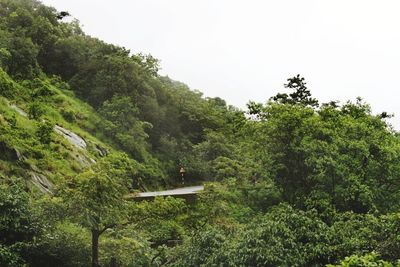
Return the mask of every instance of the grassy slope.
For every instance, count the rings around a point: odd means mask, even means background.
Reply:
[[[101,119],[91,107],[74,97],[73,92],[62,88],[66,85],[46,78],[43,81],[51,92],[51,96],[41,97],[32,97],[32,89],[26,88],[23,82],[18,83],[12,80],[4,71],[0,69],[0,86],[2,86],[2,94],[8,97],[0,97],[0,142],[6,145],[6,149],[0,152],[0,175],[8,177],[14,176],[23,178],[29,182],[31,176],[30,171],[38,172],[44,175],[53,183],[57,184],[77,174],[90,164],[91,160],[96,160],[101,156],[96,146],[103,148],[110,152],[114,150],[104,137],[96,129],[96,124]],[[45,121],[49,121],[74,132],[84,139],[87,144],[87,149],[82,149],[75,146],[62,136],[53,131],[51,144],[42,144],[36,134],[39,124]],[[33,102],[39,102],[46,112],[39,119],[35,120],[21,114],[15,109],[15,105],[27,113]],[[15,157],[14,148],[21,154],[19,161]],[[14,117],[16,121],[16,126],[13,126]],[[5,93],[6,89],[13,93]],[[100,140],[106,140],[105,144]]]

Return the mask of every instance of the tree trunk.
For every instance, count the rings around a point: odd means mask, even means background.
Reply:
[[[117,267],[118,266],[117,263],[117,259],[115,257],[111,257],[110,262],[110,267]]]
[[[98,245],[100,233],[98,230],[93,229],[91,230],[92,234],[92,267],[99,267],[98,258]]]

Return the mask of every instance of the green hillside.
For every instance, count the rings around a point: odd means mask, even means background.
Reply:
[[[263,103],[249,102],[246,112],[230,106],[222,98],[209,98],[181,83],[159,74],[160,64],[154,57],[107,43],[85,34],[76,20],[71,20],[68,13],[58,11],[35,0],[0,0],[0,266],[291,266],[399,266],[400,252],[400,138],[386,121],[387,113],[373,114],[369,105],[359,99],[341,104],[337,102],[319,103],[311,94],[304,79],[299,75],[288,79],[283,88],[291,93],[280,93]],[[168,189],[182,186],[181,167],[185,170],[184,185],[205,185],[205,190],[193,201],[169,197],[139,202],[126,199],[139,191]]]

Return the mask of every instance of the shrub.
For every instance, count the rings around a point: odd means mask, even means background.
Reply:
[[[16,267],[23,266],[23,262],[19,255],[11,250],[11,249],[7,247],[0,244],[0,266]]]
[[[17,89],[17,85],[0,67],[0,95],[10,99],[14,98]]]
[[[54,126],[54,124],[47,121],[46,122],[42,122],[38,124],[38,128],[36,132],[36,136],[39,138],[40,142],[44,144],[48,144],[51,142],[52,138],[52,134]]]
[[[379,255],[373,252],[363,256],[353,255],[349,257],[347,257],[338,265],[327,265],[327,267],[394,267],[392,264],[386,261],[379,259]]]
[[[76,121],[76,118],[75,113],[71,110],[63,110],[65,109],[61,110],[61,114],[66,121],[71,122],[71,123]]]
[[[38,120],[41,116],[45,114],[45,108],[42,103],[36,102],[34,102],[30,104],[28,110],[28,116],[31,120],[32,119]]]

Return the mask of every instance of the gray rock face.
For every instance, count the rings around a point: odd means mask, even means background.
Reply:
[[[28,116],[27,113],[17,106],[13,104],[12,104],[9,106],[22,116],[26,117]]]
[[[72,154],[72,157],[83,167],[88,167],[96,162],[95,160],[83,154],[79,153],[74,153],[76,154]]]
[[[7,99],[5,100],[6,102],[9,106],[11,108],[21,115],[22,116],[26,117],[28,116],[26,112],[14,104],[10,104],[10,103]]]
[[[87,152],[87,144],[83,138],[73,132],[62,127],[58,125],[57,124],[54,128],[55,132],[61,135],[68,140],[71,144],[80,149],[82,150],[71,153],[71,156],[83,167],[87,167],[91,165],[96,163],[96,161],[88,156],[86,152]]]
[[[55,131],[59,134],[63,136],[72,144],[77,147],[82,149],[86,149],[87,145],[84,139],[82,138],[78,135],[58,125],[57,124],[54,128]]]
[[[97,144],[95,144],[95,149],[99,155],[99,156],[104,157],[108,155],[108,150]]]
[[[30,173],[32,183],[42,192],[47,194],[51,194],[53,193],[52,190],[54,186],[47,178],[47,177],[42,174],[32,171]]]

